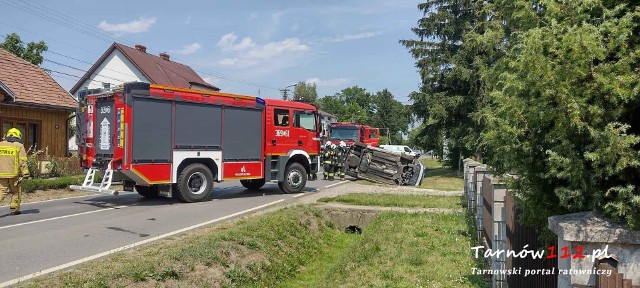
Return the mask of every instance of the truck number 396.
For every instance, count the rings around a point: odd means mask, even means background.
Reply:
[[[290,131],[288,130],[275,130],[275,136],[278,137],[289,137],[290,135]]]

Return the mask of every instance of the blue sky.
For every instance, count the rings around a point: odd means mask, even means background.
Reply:
[[[420,80],[411,55],[397,40],[415,38],[411,30],[421,16],[416,1],[397,0],[341,1],[334,0],[316,1],[130,1],[84,1],[0,0],[0,36],[15,32],[26,42],[44,40],[48,44],[50,52],[44,54],[46,59],[73,67],[67,67],[47,61],[41,66],[60,72],[80,76],[92,65],[114,40],[126,45],[143,44],[149,53],[167,52],[173,60],[192,66],[206,81],[219,87],[225,92],[258,95],[268,98],[280,97],[280,89],[299,81],[316,82],[319,96],[332,95],[347,87],[356,85],[373,92],[388,88],[402,103],[409,103],[407,95],[418,88]],[[65,89],[70,89],[78,79],[71,76],[51,73]]]

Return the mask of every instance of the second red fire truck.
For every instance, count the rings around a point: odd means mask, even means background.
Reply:
[[[344,141],[348,146],[352,146],[356,142],[361,142],[367,145],[376,147],[379,146],[379,128],[370,127],[365,125],[348,122],[335,122],[333,123],[329,123],[329,141],[337,145],[340,141]]]
[[[299,193],[305,186],[308,178],[314,179],[319,167],[320,141],[317,108],[309,104],[248,96],[139,83],[127,83],[120,90],[81,97],[78,118],[79,153],[83,165],[88,171],[82,186],[71,186],[77,190],[86,190],[117,195],[119,191],[109,189],[113,181],[123,181],[125,191],[135,191],[146,197],[173,197],[186,202],[196,202],[208,199],[212,192],[213,184],[224,180],[239,180],[243,186],[249,189],[260,189],[266,182],[275,181],[284,193]],[[101,183],[94,183],[95,173],[103,175]]]

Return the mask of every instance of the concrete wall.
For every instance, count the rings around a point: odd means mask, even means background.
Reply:
[[[558,269],[591,270],[595,267],[598,260],[606,257],[602,254],[598,259],[591,258],[595,250],[606,251],[609,256],[618,261],[618,272],[624,274],[624,279],[630,279],[633,285],[640,285],[640,231],[631,230],[620,223],[614,222],[594,212],[583,212],[549,217],[549,228],[558,235],[558,250],[566,246],[571,254],[575,254],[579,245],[583,250],[584,259],[558,258]],[[558,287],[596,287],[597,276],[592,274],[563,275],[559,273],[558,280]],[[559,255],[563,252],[557,252]]]

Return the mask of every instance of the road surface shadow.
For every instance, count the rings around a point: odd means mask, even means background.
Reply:
[[[234,189],[230,189],[218,191],[214,191],[212,195],[212,199],[227,199],[242,198],[257,197],[261,197],[269,195],[284,195],[286,194],[279,189],[277,185],[266,185],[258,190],[250,190],[243,187],[238,187]],[[309,187],[305,187],[301,193],[311,193],[319,191],[317,188]]]
[[[162,205],[162,206],[174,204],[178,202],[170,198],[165,198],[163,197],[154,199],[148,198],[143,197],[136,193],[128,193],[123,195],[113,196],[108,195],[106,196],[101,196],[83,200],[81,201],[74,201],[74,203],[79,204],[87,205],[99,208],[113,208],[119,206],[125,205],[130,206],[157,206]]]
[[[24,214],[38,214],[40,213],[40,209],[28,209],[26,210],[21,210],[21,214],[17,215],[12,215],[11,213],[7,213],[3,215],[0,215],[0,218],[2,218],[10,216],[18,216]]]

